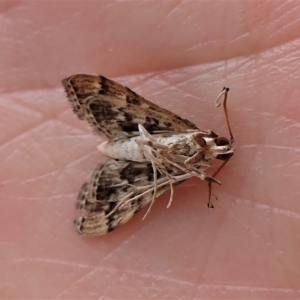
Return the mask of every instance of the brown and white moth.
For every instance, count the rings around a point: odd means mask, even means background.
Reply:
[[[173,186],[178,184],[193,176],[209,182],[209,206],[212,206],[210,202],[211,194],[211,183],[221,183],[214,178],[234,153],[233,138],[229,124],[226,106],[228,89],[224,88],[216,102],[220,106],[220,98],[224,94],[224,108],[226,119],[230,134],[230,139],[224,138],[209,130],[201,130],[191,122],[176,115],[148,101],[128,88],[102,76],[79,74],[67,78],[62,81],[74,112],[81,120],[86,120],[97,134],[104,134],[108,139],[97,148],[109,158],[106,162],[97,166],[88,182],[84,183],[79,193],[77,201],[77,208],[84,211],[83,215],[75,220],[75,226],[78,233],[84,235],[103,235],[123,225],[145,206],[150,203],[145,219],[157,197],[170,189],[170,196],[168,207],[171,205],[173,197]],[[205,172],[210,166],[209,161],[213,159],[219,159],[224,161],[218,170],[211,176]]]

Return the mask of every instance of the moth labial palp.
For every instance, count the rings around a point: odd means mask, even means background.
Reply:
[[[223,105],[230,138],[220,137],[212,131],[199,129],[196,125],[150,102],[122,85],[102,76],[80,74],[69,77],[62,81],[74,111],[80,119],[86,120],[96,133],[106,136],[108,140],[99,145],[98,149],[109,158],[106,162],[97,166],[89,181],[83,185],[77,199],[77,207],[84,211],[83,215],[75,220],[75,226],[78,233],[84,235],[101,235],[111,231],[124,224],[146,205],[150,204],[144,218],[148,215],[157,197],[169,190],[171,191],[168,207],[172,204],[174,190],[173,187],[191,177],[197,177],[208,182],[209,190],[209,200],[208,204],[211,208],[211,183],[221,184],[215,177],[234,153],[232,132],[228,121],[227,102],[228,89],[224,88],[215,104],[220,105],[220,99],[224,96]],[[225,161],[211,177],[205,172],[210,166],[209,160],[218,159]]]

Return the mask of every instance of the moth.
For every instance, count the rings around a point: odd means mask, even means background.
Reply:
[[[157,197],[170,189],[169,208],[173,199],[173,187],[194,176],[208,182],[209,190],[209,197],[208,206],[212,207],[211,200],[211,183],[221,184],[215,177],[234,153],[233,138],[229,123],[226,105],[228,88],[224,88],[216,102],[217,106],[221,106],[220,99],[224,96],[223,104],[230,138],[220,137],[212,131],[199,129],[195,124],[175,114],[154,104],[138,95],[127,87],[102,76],[82,74],[78,74],[65,79],[62,82],[74,112],[79,119],[87,121],[96,134],[104,135],[108,140],[98,146],[99,151],[109,157],[107,161],[98,165],[90,178],[82,187],[78,195],[76,207],[84,213],[74,221],[77,232],[82,235],[90,236],[106,234],[124,224],[128,221],[146,205],[150,204],[144,218],[148,215]],[[218,159],[224,162],[212,176],[206,173],[212,159]]]

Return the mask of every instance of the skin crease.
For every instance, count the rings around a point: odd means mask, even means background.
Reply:
[[[63,298],[114,299],[283,298],[300,298],[300,202],[299,177],[300,119],[299,58],[300,2],[270,1],[158,1],[129,2],[91,1],[42,1],[1,1],[0,56],[1,125],[0,134],[0,218],[1,236],[0,259],[0,293],[3,298]],[[192,178],[176,188],[172,207],[166,209],[170,194],[165,194],[157,200],[149,216],[142,222],[145,209],[123,227],[105,236],[94,238],[82,238],[73,230],[72,221],[75,215],[75,199],[82,183],[88,178],[96,164],[105,159],[95,148],[104,140],[92,134],[84,122],[78,120],[71,110],[60,83],[62,79],[75,73],[98,73],[125,84],[148,99],[190,120],[203,129],[209,129],[228,137],[222,109],[214,107],[214,101],[224,85],[230,87],[228,109],[237,152],[217,177],[222,186],[213,186],[213,192],[219,197],[214,209],[207,209],[207,183]]]

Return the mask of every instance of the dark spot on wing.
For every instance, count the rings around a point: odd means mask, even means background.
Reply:
[[[73,89],[75,92],[76,94],[78,91],[78,87],[76,85],[75,86],[73,82],[72,85]],[[72,82],[72,81],[71,80],[71,82]]]
[[[114,97],[122,96],[124,93],[123,91],[119,89],[119,84],[110,80],[105,77],[101,76],[99,76],[100,80],[100,83],[101,87],[98,92],[101,95],[109,96]]]
[[[78,93],[77,96],[78,100],[83,100],[92,95],[89,93]],[[79,102],[82,103],[82,101]]]
[[[140,106],[141,104],[139,97],[141,97],[135,93],[135,92],[131,90],[127,87],[125,87],[125,88],[127,92],[126,99],[127,103]]]
[[[117,123],[124,132],[137,132],[138,130],[138,125],[137,123],[127,122],[117,120]]]
[[[132,204],[132,209],[134,209],[134,214],[137,214],[141,209],[143,205],[144,199],[145,196],[142,196],[134,201],[136,202]]]
[[[98,201],[106,201],[110,199],[112,195],[117,193],[117,188],[115,187],[107,187],[103,185],[99,185],[97,188],[96,193],[96,197]]]
[[[125,112],[124,111],[124,116],[127,122],[128,121],[129,122],[133,120],[133,118],[132,114]]]
[[[117,111],[113,111],[112,109],[112,105],[109,102],[105,101],[98,100],[91,102],[89,106],[91,111],[93,115],[97,121],[106,120],[113,120],[117,117],[119,113]]]
[[[143,175],[148,176],[148,173],[153,171],[151,165],[152,164],[147,164],[146,168],[145,165],[145,163],[141,164],[134,162],[130,162],[122,171],[120,174],[120,179],[123,180],[127,180],[129,184],[133,184],[140,175]],[[149,165],[151,168],[151,169],[149,169]]]
[[[164,122],[165,126],[169,128],[170,127],[172,127],[172,123],[168,122]]]
[[[99,76],[100,80],[101,88],[99,91],[99,94],[106,95],[110,94],[110,85],[109,81],[106,77],[102,76]]]
[[[163,128],[165,127],[160,126],[160,121],[158,119],[150,117],[147,116],[145,119],[145,123],[143,125],[148,132],[149,130],[149,133],[153,133],[151,132],[156,131],[167,129],[167,127]]]
[[[151,133],[155,131],[163,130],[167,128],[160,127],[156,125],[158,124],[143,124],[143,125],[148,132]]]
[[[158,122],[160,121],[154,118],[152,118],[152,119],[154,123],[154,124],[158,126],[160,122]]]

